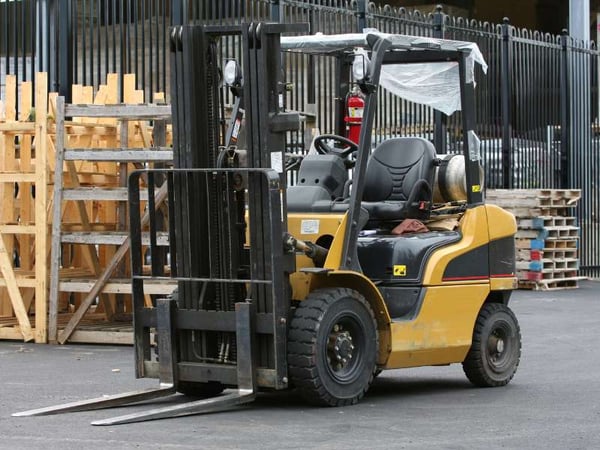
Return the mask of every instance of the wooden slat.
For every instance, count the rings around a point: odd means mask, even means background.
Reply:
[[[48,262],[47,258],[48,250],[48,224],[47,219],[48,197],[48,157],[47,116],[48,104],[47,73],[38,73],[36,77],[36,91],[35,95],[36,113],[36,179],[35,218],[36,233],[35,248],[35,266],[36,278],[35,301],[35,341],[39,343],[47,342],[47,320],[48,306],[47,302],[48,288]]]
[[[19,220],[25,223],[34,222],[34,200],[32,192],[32,182],[29,181],[19,182],[19,193],[20,209]],[[34,256],[32,252],[33,239],[28,233],[22,233],[17,236],[19,244],[20,267],[28,270],[33,268]],[[20,170],[25,173],[30,174],[34,170],[32,166],[32,150],[33,148],[31,135],[22,135],[20,139],[19,160],[20,158]],[[20,121],[28,121],[33,107],[32,102],[32,82],[21,82],[21,98]]]
[[[171,105],[156,105],[152,104],[140,105],[130,105],[120,104],[118,105],[66,105],[65,112],[66,117],[110,118],[137,120],[168,119],[171,117]]]
[[[157,161],[163,161],[168,162],[173,160],[173,153],[172,149],[164,148],[159,148],[155,149],[122,149],[118,150],[98,149],[72,149],[66,150],[64,156],[65,160],[107,161],[118,162],[134,162]]]
[[[132,345],[134,341],[133,331],[116,331],[94,330],[86,330],[78,329],[73,332],[69,338],[69,342],[76,343],[101,344],[124,345]]]
[[[22,278],[17,275],[15,276],[16,283],[19,288],[35,288],[36,286],[36,282],[35,278]],[[0,278],[0,287],[7,287],[7,283],[5,279],[4,278]]]
[[[14,275],[11,259],[8,254],[4,243],[4,239],[0,236],[0,267],[10,298],[13,309],[19,323],[22,336],[25,341],[29,341],[34,339],[34,335],[31,326],[27,313],[24,307],[24,303]]]
[[[36,234],[36,229],[35,225],[20,225],[4,224],[0,226],[0,233],[7,234]]]
[[[21,330],[17,327],[0,327],[0,339],[5,340],[19,340],[23,338]]]
[[[109,201],[119,201],[124,202],[128,201],[128,191],[126,187],[113,187],[107,188],[85,187],[73,189],[64,189],[62,196],[64,200],[75,200],[79,201],[94,200],[100,201],[104,200]],[[140,196],[142,201],[148,200],[147,191],[142,191]]]
[[[35,130],[35,123],[31,122],[2,122],[0,125],[0,132],[17,133],[21,134],[22,133],[33,133]]]
[[[6,172],[0,173],[0,183],[4,183],[27,182],[35,182],[36,178],[36,174],[34,173],[13,172],[9,171],[4,171]]]
[[[61,292],[76,292],[89,293],[96,283],[96,279],[69,279],[60,281],[59,286]],[[177,282],[158,282],[149,280],[144,283],[144,290],[145,294],[154,295],[168,295],[172,293],[177,286]],[[112,279],[106,283],[102,289],[103,293],[126,294],[132,294],[131,280],[125,279],[120,280],[116,279]]]
[[[17,85],[17,80],[15,75],[7,75],[5,79],[5,118],[6,122],[16,121],[16,107],[17,103],[16,99]]]
[[[61,242],[65,243],[80,244],[109,245],[122,245],[128,236],[128,231],[119,231],[103,233],[81,231],[83,232],[70,232],[68,233],[63,231],[61,234]],[[168,232],[157,232],[157,246],[168,246]],[[142,234],[142,245],[149,245],[150,241],[148,231]]]

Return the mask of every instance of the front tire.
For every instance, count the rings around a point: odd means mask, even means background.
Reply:
[[[481,387],[492,387],[503,386],[509,383],[513,377],[519,364],[521,352],[521,338],[519,324],[514,314],[508,306],[495,303],[488,303],[483,306],[477,319],[473,335],[472,346],[463,363],[463,369],[468,379],[475,385]]]
[[[354,290],[342,288],[328,288],[312,291],[296,309],[289,328],[288,357],[290,381],[307,401],[314,404],[329,406],[343,406],[357,403],[364,395],[372,382],[375,369],[378,350],[378,337],[376,323],[370,306],[362,295]]]

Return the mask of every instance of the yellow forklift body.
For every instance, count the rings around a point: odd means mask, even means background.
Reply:
[[[427,289],[420,311],[415,319],[410,321],[399,321],[391,323],[392,348],[385,368],[397,368],[447,364],[463,361],[471,345],[474,323],[479,312],[489,293],[489,283],[484,283],[454,286],[447,285],[431,287]]]
[[[366,298],[375,313],[379,335],[378,365],[387,369],[456,363],[463,361],[471,345],[474,324],[481,308],[492,290],[514,290],[515,279],[513,274],[495,274],[487,276],[444,277],[449,264],[458,257],[478,257],[476,250],[488,245],[493,241],[514,236],[516,229],[516,222],[513,215],[494,205],[481,205],[466,210],[460,219],[459,228],[461,239],[457,242],[437,249],[430,256],[425,267],[422,285],[425,289],[421,307],[413,319],[392,321],[384,300],[376,285],[362,273],[340,269],[346,214],[288,214],[288,225],[291,233],[313,242],[328,241],[330,245],[329,252],[322,271],[301,271],[314,267],[313,261],[301,253],[296,256],[297,270],[291,277],[293,300],[303,300],[312,291],[319,288],[341,286],[357,290]]]

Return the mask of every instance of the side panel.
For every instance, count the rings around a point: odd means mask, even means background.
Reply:
[[[514,237],[517,231],[517,226],[515,217],[510,213],[495,205],[486,205],[486,209],[489,223],[495,225],[489,229],[490,237],[490,279],[491,289],[495,291],[516,289],[518,285],[517,280],[515,275],[516,271],[515,262],[516,258]]]
[[[342,214],[288,213],[288,232],[299,239],[316,243],[329,249],[338,233],[344,233],[340,226],[345,216]],[[307,296],[311,289],[310,285],[311,275],[300,271],[303,268],[314,267],[313,261],[302,253],[297,251],[296,256],[296,271],[290,275],[290,281],[292,288],[292,299],[297,300],[302,300]]]
[[[489,241],[487,213],[485,206],[479,206],[466,211],[460,223],[461,240],[455,244],[444,247],[433,253],[429,260],[424,273],[423,284],[427,286],[437,286],[443,284],[449,285],[456,284],[489,282],[489,274],[488,245]],[[464,266],[468,261],[468,267]]]
[[[392,338],[392,350],[386,365],[387,369],[456,363],[463,361],[471,345],[473,328],[477,315],[489,292],[489,284],[472,284],[460,286],[428,287],[420,312],[414,321],[396,321],[391,324]]]

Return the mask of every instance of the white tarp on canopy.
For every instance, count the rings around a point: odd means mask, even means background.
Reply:
[[[381,72],[380,85],[403,99],[430,106],[448,115],[461,108],[458,62],[440,62],[438,63],[421,63],[384,65]],[[387,39],[392,43],[392,48],[417,51],[421,49],[434,48],[445,50],[468,52],[466,72],[466,82],[474,82],[474,63],[480,64],[484,73],[487,72],[487,65],[476,43],[412,36],[381,33],[374,31],[359,34],[350,34],[328,35],[319,34],[307,36],[282,37],[281,41],[282,49],[287,50],[301,49],[305,51],[324,54],[353,49],[357,53],[364,53],[367,46],[367,35],[374,34]]]
[[[381,72],[380,85],[400,98],[417,103],[426,105],[438,110],[447,115],[461,109],[461,104],[458,63],[454,62],[441,62],[439,63],[424,63],[397,65],[384,65]]]

